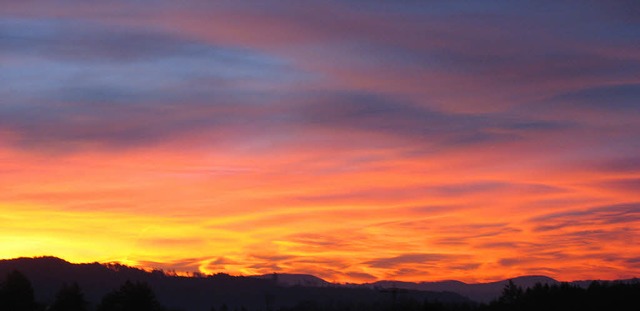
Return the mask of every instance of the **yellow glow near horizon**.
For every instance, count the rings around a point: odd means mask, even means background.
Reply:
[[[544,183],[552,178],[513,180],[514,172],[476,172],[466,180],[439,169],[433,161],[451,161],[451,158],[386,163],[389,169],[362,169],[328,175],[314,174],[309,177],[289,174],[279,166],[288,163],[279,157],[239,172],[211,175],[209,171],[190,171],[188,167],[207,167],[208,158],[194,164],[193,157],[167,157],[159,150],[139,168],[134,164],[144,157],[140,152],[113,158],[92,156],[62,159],[60,167],[12,157],[16,164],[38,170],[47,169],[49,174],[27,174],[28,169],[14,173],[13,180],[30,179],[38,188],[14,188],[13,198],[4,197],[0,209],[0,257],[54,255],[73,262],[116,262],[146,268],[159,268],[181,272],[198,271],[205,273],[258,274],[277,272],[310,273],[335,281],[369,281],[375,279],[429,280],[451,278],[466,281],[484,281],[524,274],[546,274],[564,279],[609,278],[636,273],[629,267],[611,263],[609,258],[592,257],[591,263],[606,266],[605,272],[593,273],[581,267],[582,258],[594,254],[574,234],[584,232],[619,232],[621,226],[579,219],[581,228],[540,229],[535,219],[600,205],[611,205],[636,200],[638,195],[628,193],[624,198],[577,185],[585,184],[584,175],[573,181],[566,173],[553,184]],[[609,241],[599,246],[602,253],[630,254],[635,251],[627,242]],[[84,162],[81,175],[61,167]],[[244,161],[236,156],[228,159],[216,158],[214,162]],[[429,170],[428,179],[419,180],[423,169]],[[577,259],[557,261],[558,256]],[[310,177],[314,183],[303,182]]]
[[[637,19],[631,22],[626,11],[615,5],[601,8],[567,1],[546,1],[544,6],[449,5],[446,1],[317,1],[295,6],[293,1],[269,1],[268,7],[239,1],[199,1],[191,6],[179,1],[163,1],[163,5],[148,5],[147,1],[2,1],[0,23],[0,258],[51,255],[75,262],[116,262],[171,271],[239,274],[308,273],[333,281],[363,282],[384,279],[415,281],[454,279],[468,282],[497,280],[527,274],[547,275],[562,280],[640,277],[640,142]]]

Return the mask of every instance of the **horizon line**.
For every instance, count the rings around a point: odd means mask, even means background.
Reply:
[[[140,265],[132,265],[119,261],[103,261],[83,262],[71,261],[57,256],[49,255],[44,255],[40,256],[22,256],[11,258],[0,258],[0,261],[8,261],[24,259],[57,259],[73,265],[99,264],[108,268],[108,265],[114,264],[143,271],[147,273],[151,273],[155,271],[160,271],[167,277],[204,278],[222,274],[234,277],[260,277],[272,275],[303,275],[315,277],[329,284],[338,285],[344,285],[348,284],[361,285],[374,284],[380,282],[388,282],[411,283],[418,284],[427,283],[459,282],[467,285],[496,283],[523,278],[544,277],[559,283],[592,282],[594,281],[609,282],[640,279],[640,277],[635,276],[627,278],[609,279],[595,279],[565,280],[561,280],[545,275],[540,274],[522,275],[488,281],[474,282],[466,282],[454,279],[450,279],[414,281],[409,281],[389,279],[379,279],[369,282],[337,282],[328,280],[310,273],[300,273],[274,272],[262,274],[233,274],[225,272],[206,273],[199,271],[189,271],[167,270],[157,267],[147,267]]]

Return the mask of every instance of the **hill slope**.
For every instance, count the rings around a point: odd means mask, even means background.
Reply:
[[[356,288],[334,285],[316,277],[296,275],[278,275],[278,279],[286,280],[277,284],[273,278],[265,277],[236,277],[223,274],[197,278],[169,276],[159,272],[149,272],[121,265],[83,264],[72,264],[55,257],[43,257],[39,258],[21,258],[9,260],[0,260],[0,279],[10,271],[17,270],[26,275],[32,283],[38,302],[49,304],[63,283],[78,282],[90,304],[96,305],[106,293],[118,288],[127,280],[146,282],[152,287],[161,303],[167,307],[185,310],[206,310],[226,304],[231,310],[242,307],[253,310],[275,309],[292,306],[304,301],[314,301],[337,304],[353,304],[363,302],[375,302],[386,303],[391,299],[388,293],[372,288],[362,287]],[[434,300],[445,302],[468,302],[466,298],[454,293],[434,292],[413,290],[403,293],[404,297],[417,299],[417,301]],[[310,281],[316,286],[308,286]]]
[[[469,284],[458,281],[424,282],[419,283],[387,281],[381,281],[370,284],[370,286],[387,288],[392,287],[415,290],[440,292],[444,291],[457,293],[478,302],[488,302],[496,298],[500,295],[508,280],[504,280],[496,282]],[[538,283],[552,285],[560,282],[545,276],[524,276],[512,279],[515,284],[521,287],[526,288],[530,287]]]

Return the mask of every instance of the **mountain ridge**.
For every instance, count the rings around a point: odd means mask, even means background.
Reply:
[[[509,281],[523,288],[533,287],[536,283],[553,285],[561,282],[550,277],[542,275],[521,276],[498,281],[479,283],[467,283],[455,280],[412,282],[387,280],[359,284],[349,283],[332,283],[311,274],[299,274],[277,273],[249,276],[233,276],[222,273],[213,275],[188,277],[168,274],[160,270],[148,271],[116,263],[71,263],[61,258],[50,256],[41,257],[24,257],[0,260],[0,278],[11,270],[23,271],[27,276],[35,279],[38,283],[49,285],[38,288],[42,299],[50,300],[63,282],[80,282],[85,290],[90,301],[98,301],[105,292],[114,289],[126,280],[135,280],[147,282],[161,289],[159,295],[167,296],[172,291],[163,292],[163,289],[175,287],[177,283],[192,288],[203,287],[185,296],[194,296],[189,299],[203,303],[207,300],[208,292],[222,292],[218,285],[223,284],[242,284],[248,288],[264,290],[274,286],[280,287],[330,290],[343,288],[358,290],[377,290],[395,288],[409,291],[429,293],[434,298],[453,301],[463,301],[467,299],[477,302],[485,303],[497,298]],[[580,280],[567,283],[582,287],[588,286],[592,280]],[[179,305],[178,300],[164,299],[167,305]],[[625,280],[612,280],[616,282],[637,282],[637,278]],[[228,292],[230,296],[237,296],[240,294]],[[237,297],[231,301],[243,300]],[[246,293],[246,288],[239,291]],[[435,297],[442,293],[442,297]],[[217,301],[213,298],[212,303]]]
[[[321,278],[297,275],[289,276],[276,274],[281,283],[271,278],[236,276],[221,273],[213,275],[188,277],[168,274],[158,270],[149,271],[118,264],[103,264],[97,263],[75,264],[56,257],[43,257],[31,258],[21,258],[0,260],[0,282],[13,270],[19,271],[29,279],[36,295],[36,300],[46,305],[52,302],[56,294],[63,284],[77,283],[91,305],[97,305],[106,294],[118,288],[127,281],[147,283],[152,288],[161,304],[175,310],[208,310],[225,306],[230,310],[245,308],[249,310],[275,310],[294,306],[307,301],[320,301],[337,305],[343,305],[376,302],[389,302],[389,294],[376,289],[362,286],[358,287],[351,287],[319,281]],[[447,303],[472,303],[469,299],[454,293],[411,290],[402,295],[417,301],[439,301]],[[323,284],[326,286],[312,286],[308,284],[282,284],[283,281],[296,280],[314,280],[316,284]]]

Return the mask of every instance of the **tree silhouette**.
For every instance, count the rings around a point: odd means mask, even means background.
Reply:
[[[83,311],[87,310],[87,303],[81,290],[78,284],[76,282],[68,286],[65,282],[57,294],[54,302],[49,310],[54,311]]]
[[[30,281],[20,272],[15,270],[7,274],[5,281],[0,286],[0,310],[21,311],[31,311],[36,309],[36,305],[34,297],[34,292]]]
[[[99,311],[162,311],[163,309],[157,300],[153,291],[147,283],[138,282],[134,283],[127,281],[117,290],[107,294],[103,299],[97,309]]]
[[[523,294],[523,289],[515,284],[512,280],[509,280],[507,286],[506,284],[499,299],[500,302],[506,305],[513,306],[519,301]]]

